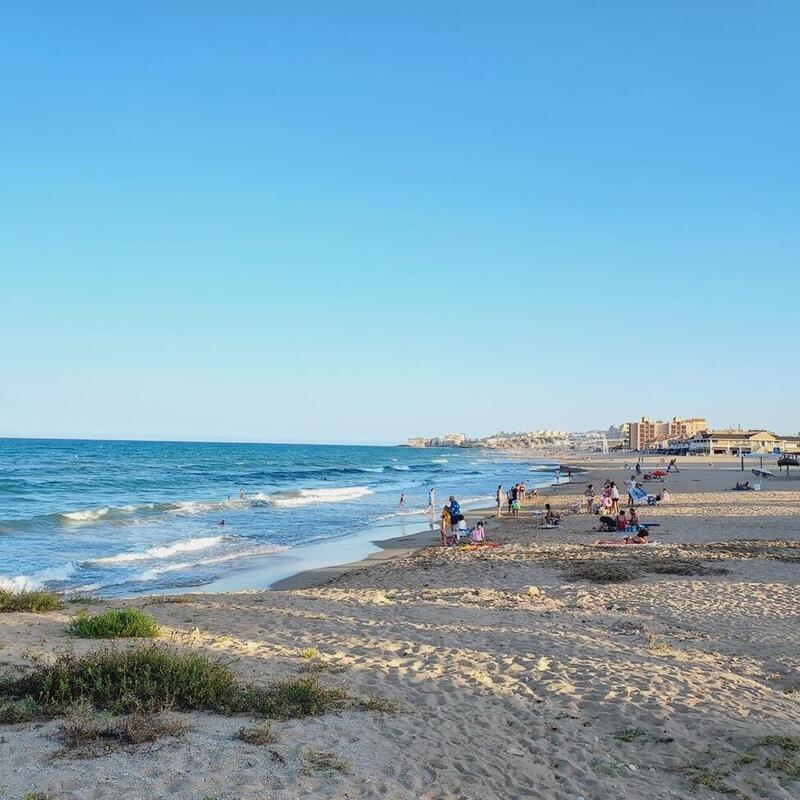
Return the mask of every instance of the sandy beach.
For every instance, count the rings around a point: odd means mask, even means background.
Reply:
[[[355,709],[273,723],[275,742],[267,748],[233,738],[249,718],[196,712],[176,715],[189,727],[182,735],[93,754],[63,751],[58,719],[0,726],[0,798],[17,800],[34,791],[56,800],[123,797],[135,800],[240,800],[308,798],[469,800],[531,798],[566,800],[709,797],[792,798],[800,797],[800,711],[800,479],[764,481],[764,492],[729,491],[742,476],[733,461],[712,464],[687,459],[678,473],[648,487],[669,487],[671,502],[641,509],[641,519],[655,523],[653,547],[593,548],[595,515],[565,513],[559,529],[536,530],[536,517],[493,520],[487,531],[494,548],[441,548],[431,532],[382,543],[382,552],[359,564],[297,575],[271,591],[156,597],[92,605],[89,612],[128,605],[153,613],[162,629],[160,640],[225,657],[239,676],[260,684],[313,671],[326,686],[346,688],[353,696],[391,701],[375,710]],[[108,646],[105,642],[68,637],[64,629],[77,607],[41,614],[0,614],[0,660],[8,669],[69,649],[79,653]],[[524,511],[539,510],[545,501],[568,511],[581,501],[585,484],[628,478],[622,460],[596,458],[569,484],[547,490]],[[313,753],[333,753],[336,766],[319,767]]]

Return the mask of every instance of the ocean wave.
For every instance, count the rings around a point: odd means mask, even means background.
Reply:
[[[273,555],[285,551],[289,547],[278,545],[263,545],[212,557],[204,558],[194,561],[177,562],[161,566],[156,566],[143,571],[132,580],[139,582],[144,582],[157,579],[161,575],[168,573],[187,570],[199,567],[208,566],[235,560],[267,555]]]
[[[391,470],[402,471],[410,471],[411,467],[406,465],[390,465]]]
[[[67,564],[45,568],[36,572],[29,576],[23,574],[11,577],[0,575],[0,589],[17,593],[26,590],[33,590],[42,588],[46,584],[52,582],[61,582],[69,580],[75,570],[75,564],[69,563]]]
[[[446,458],[433,458],[430,463],[435,464],[441,464],[448,463],[448,459]]]
[[[269,503],[277,507],[298,507],[312,504],[342,502],[354,500],[373,493],[370,488],[356,486],[358,487],[326,488],[302,489],[294,493],[284,494],[283,496],[275,495],[270,496]]]
[[[98,520],[110,513],[108,507],[94,509],[87,509],[61,513],[60,517],[65,520],[72,522],[85,522]]]
[[[182,553],[192,552],[215,547],[221,544],[226,537],[222,536],[215,536],[211,537],[202,537],[174,543],[170,545],[160,546],[155,546],[140,552],[128,552],[106,557],[92,559],[89,563],[101,565],[110,565],[167,558]]]

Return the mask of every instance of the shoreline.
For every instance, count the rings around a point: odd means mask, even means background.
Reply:
[[[419,531],[377,542],[378,552],[352,563],[300,572],[270,589],[106,599],[42,613],[0,613],[0,659],[8,670],[50,663],[64,652],[72,658],[151,645],[151,640],[109,642],[72,636],[67,628],[76,615],[131,608],[153,616],[164,646],[226,663],[237,678],[256,687],[306,682],[355,698],[353,704],[323,713],[270,720],[268,747],[241,741],[252,716],[174,709],[168,715],[183,731],[153,744],[65,753],[62,717],[13,722],[0,729],[3,784],[10,799],[37,792],[58,800],[103,800],[108,797],[238,800],[250,797],[371,800],[458,800],[465,797],[570,800],[577,797],[668,800],[702,794],[711,780],[715,792],[789,800],[799,795],[794,746],[800,739],[800,478],[770,480],[761,492],[730,491],[741,473],[731,465],[691,464],[649,488],[668,486],[673,499],[639,513],[656,524],[658,547],[593,547],[595,516],[566,513],[557,529],[538,530],[532,517],[494,519],[493,509],[470,509],[464,516],[485,516],[492,548],[438,548],[438,531]],[[535,507],[572,508],[589,482],[601,487],[606,476],[621,485],[625,462],[597,458],[580,480],[544,488]],[[480,735],[480,758],[454,747],[442,757],[442,744],[469,741]],[[314,754],[343,766],[333,772],[313,768]]]

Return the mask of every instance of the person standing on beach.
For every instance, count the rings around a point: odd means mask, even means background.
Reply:
[[[520,482],[519,487],[518,499],[519,499],[521,503],[524,503],[526,499],[526,486],[524,482]]]
[[[586,498],[587,506],[587,513],[592,515],[595,496],[595,492],[592,484],[589,484],[584,494]]]
[[[630,508],[634,507],[635,503],[633,492],[637,488],[637,484],[635,476],[631,475],[630,479],[625,484],[627,488],[628,498],[628,507]]]
[[[459,521],[460,513],[460,505],[454,496],[449,496],[449,509],[451,521],[451,532],[455,534],[455,529]]]
[[[501,517],[502,506],[505,500],[506,495],[503,489],[502,484],[498,486],[496,492],[496,517],[499,518]]]
[[[612,504],[611,508],[615,514],[619,513],[619,500],[620,498],[619,491],[614,481],[610,482],[610,492]]]
[[[637,461],[636,468],[636,473],[637,477],[641,477],[641,465],[639,461]]]
[[[431,487],[429,491],[429,497],[428,510],[433,511],[435,504],[435,497],[436,493],[434,487]]]

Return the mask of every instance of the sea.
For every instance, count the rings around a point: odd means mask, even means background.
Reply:
[[[550,485],[555,479],[557,463],[508,453],[475,449],[271,444],[70,440],[0,439],[0,589],[44,588],[106,596],[266,588],[303,570],[355,561],[378,549],[375,542],[428,529],[438,530],[439,511],[452,493],[465,509],[492,505],[496,488],[524,480],[528,487]],[[436,489],[436,514],[426,513],[430,488]]]

